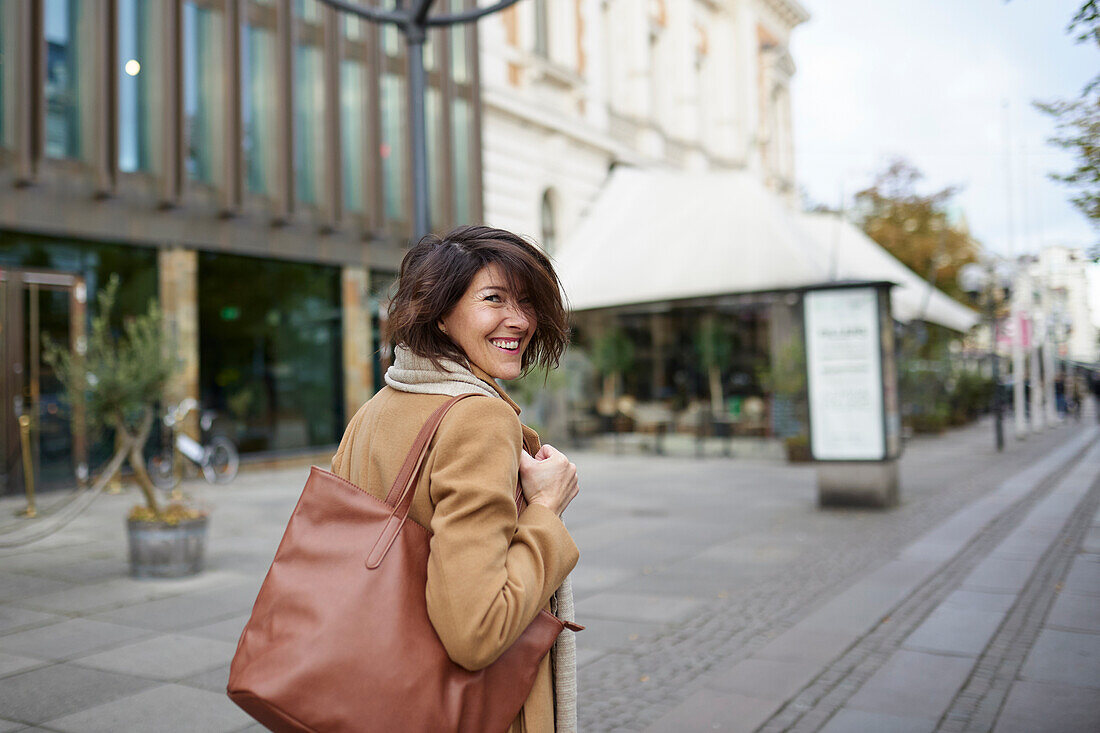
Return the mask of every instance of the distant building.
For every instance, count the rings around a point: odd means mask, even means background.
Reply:
[[[1022,258],[1015,288],[1021,292],[1019,302],[1047,335],[1047,341],[1053,345],[1055,358],[1093,366],[1100,361],[1100,335],[1093,321],[1094,310],[1089,297],[1088,269],[1090,262],[1083,250],[1061,246],[1049,246],[1040,251],[1038,255]]]
[[[0,493],[21,489],[17,410],[36,416],[33,450],[40,471],[63,483],[98,457],[81,450],[57,406],[56,386],[40,357],[41,334],[78,344],[84,306],[113,273],[122,278],[121,307],[132,312],[158,297],[178,341],[183,370],[170,398],[192,397],[221,412],[242,451],[274,455],[333,446],[348,418],[377,385],[377,295],[392,281],[410,231],[411,189],[404,50],[396,29],[381,30],[310,0],[5,0],[0,3],[0,337],[4,373],[0,383]],[[477,29],[433,30],[428,48],[428,111],[434,229],[482,219]],[[448,8],[472,7],[475,0],[449,0]]]

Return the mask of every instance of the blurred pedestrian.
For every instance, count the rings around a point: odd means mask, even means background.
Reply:
[[[1097,417],[1098,421],[1100,421],[1100,372],[1096,371],[1092,371],[1089,375],[1089,379],[1090,389],[1094,395]]]
[[[1069,388],[1067,401],[1068,407],[1070,413],[1076,421],[1080,420],[1082,404],[1081,405],[1082,395],[1082,391],[1080,385],[1080,377],[1075,373],[1069,376]]]

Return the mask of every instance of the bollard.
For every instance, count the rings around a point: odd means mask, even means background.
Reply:
[[[22,516],[34,519],[37,515],[35,500],[33,461],[31,455],[30,432],[31,420],[30,415],[19,415],[20,436],[22,447],[22,455],[24,471],[24,480],[27,503],[26,509],[17,512],[17,516]]]

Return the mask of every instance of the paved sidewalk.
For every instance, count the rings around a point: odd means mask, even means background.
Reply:
[[[942,702],[948,720],[973,721],[997,694],[1006,700],[999,725],[1022,731],[1042,695],[1068,701],[1059,708],[1091,722],[1096,690],[1082,685],[1098,664],[1086,641],[1098,639],[1096,617],[1100,539],[1096,525],[1073,524],[1074,508],[1097,498],[1084,480],[1095,467],[1092,457],[1064,476],[1058,472],[1094,437],[1092,423],[1058,427],[993,453],[988,423],[910,443],[902,463],[902,506],[892,511],[822,510],[815,507],[812,468],[740,459],[571,454],[581,470],[582,494],[566,516],[583,554],[574,578],[579,620],[590,628],[578,636],[582,731],[795,729],[813,730],[864,714],[875,689],[889,690],[892,654],[964,659],[973,668],[989,669],[989,690],[971,690],[975,705],[961,691]],[[0,551],[0,731],[239,731],[260,729],[223,696],[229,658],[307,472],[295,469],[244,474],[231,487],[188,487],[214,508],[207,571],[188,580],[141,582],[126,578],[123,514],[136,495],[104,496],[62,533],[18,551]],[[1015,604],[991,609],[1006,629],[1019,609],[1027,610],[998,660],[977,649],[970,629],[987,621],[980,603]],[[1008,554],[985,568],[992,582],[1025,582],[1014,589],[960,587],[998,549]],[[915,632],[924,623],[924,637],[963,640],[969,651],[930,650]],[[1059,676],[1053,667],[1077,669],[1071,681]],[[0,517],[9,517],[17,502],[4,500]],[[1048,552],[1077,536],[1065,554]],[[1058,526],[1056,510],[1071,518]]]

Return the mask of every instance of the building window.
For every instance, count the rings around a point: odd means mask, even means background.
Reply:
[[[548,188],[543,194],[540,205],[540,229],[542,248],[548,253],[555,253],[557,246],[557,225],[552,191]]]
[[[306,204],[316,204],[324,169],[325,153],[324,125],[325,105],[322,47],[323,33],[320,10],[317,0],[299,0],[298,39],[294,61],[295,79],[294,100],[295,114],[294,137],[294,173],[297,201]]]
[[[155,152],[159,146],[163,104],[162,84],[158,83],[161,78],[161,56],[154,51],[160,47],[158,35],[163,22],[163,4],[141,0],[118,0],[118,135],[119,145],[118,169],[123,172],[152,171],[157,168]]]
[[[451,67],[452,77],[456,84],[466,84],[470,83],[469,47],[468,38],[472,24],[458,24],[451,28]],[[466,0],[451,0],[451,13],[458,13],[467,8]]]
[[[259,6],[254,0],[250,5],[247,23],[242,28],[242,55],[241,66],[242,88],[241,110],[242,118],[242,154],[247,190],[251,193],[265,195],[271,193],[271,185],[276,167],[277,144],[275,137],[276,104],[277,96],[275,66],[275,20],[273,8]]]
[[[384,73],[381,80],[382,139],[380,154],[382,161],[385,219],[392,221],[406,221],[406,132],[404,111],[406,102],[406,88],[405,79],[391,73]]]
[[[452,104],[452,146],[454,187],[454,212],[455,224],[471,223],[476,216],[472,209],[471,189],[473,185],[471,156],[473,152],[471,143],[472,127],[472,118],[470,102],[465,98],[456,96]]]
[[[12,97],[15,87],[15,68],[14,59],[15,40],[14,36],[15,28],[15,9],[12,3],[0,3],[0,147],[14,148],[13,133],[14,126],[12,117],[15,111],[14,99]]]
[[[186,171],[191,180],[210,185],[217,185],[223,168],[225,116],[224,89],[224,15],[215,4],[207,4],[206,0],[197,0],[185,4],[183,9],[184,41],[184,108],[186,139]]]
[[[427,132],[427,149],[430,197],[430,215],[431,229],[440,230],[446,226],[445,217],[446,206],[444,198],[447,190],[446,180],[444,176],[443,155],[441,135],[442,93],[438,87],[428,87],[425,94],[425,112]]]
[[[289,450],[337,443],[344,424],[339,268],[202,252],[199,259],[200,387],[203,405],[216,410],[227,419],[242,452]],[[238,286],[245,281],[251,284],[247,289]]]
[[[548,4],[547,0],[535,0],[533,5],[534,17],[534,45],[533,49],[535,54],[544,58],[549,58],[549,25]]]
[[[81,128],[81,115],[87,87],[80,74],[90,72],[92,59],[88,57],[85,50],[89,7],[78,0],[44,0],[44,19],[46,47],[46,80],[45,87],[46,107],[45,156],[55,158],[81,158],[83,151]]]
[[[368,81],[366,32],[371,26],[357,18],[347,16],[343,17],[344,28],[343,56],[340,66],[340,98],[342,167],[341,171],[344,209],[349,212],[362,213],[364,209],[366,172],[367,137],[370,124],[370,106],[368,102]]]

